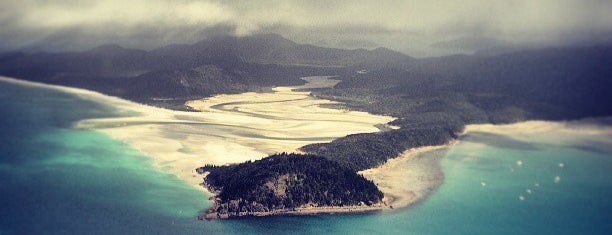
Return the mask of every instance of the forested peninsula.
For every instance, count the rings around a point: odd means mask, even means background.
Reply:
[[[200,173],[206,173],[204,185],[217,194],[214,198],[215,205],[200,216],[201,219],[228,218],[244,216],[259,216],[291,214],[296,215],[304,214],[377,211],[384,208],[382,201],[383,193],[370,181],[348,168],[326,158],[318,156],[281,153],[256,161],[250,161],[239,164],[226,166],[217,166],[209,165],[196,169]]]

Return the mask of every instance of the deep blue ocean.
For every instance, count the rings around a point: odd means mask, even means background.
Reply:
[[[73,123],[81,119],[121,115],[111,107],[59,91],[0,82],[0,234],[327,234],[331,233],[344,234],[612,234],[612,147],[609,140],[601,141],[602,135],[575,134],[559,143],[535,138],[526,141],[507,136],[468,137],[447,151],[441,163],[445,176],[445,182],[428,200],[410,209],[378,214],[252,218],[223,221],[197,221],[197,212],[211,205],[205,194],[173,176],[156,171],[148,158],[126,145],[98,132],[71,128]]]

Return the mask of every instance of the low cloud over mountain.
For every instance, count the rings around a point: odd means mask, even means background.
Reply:
[[[293,40],[304,43],[314,43],[324,41],[339,42],[347,40],[357,40],[392,48],[412,55],[423,56],[450,53],[443,48],[430,46],[436,42],[457,40],[463,38],[487,38],[519,45],[560,45],[608,42],[612,34],[612,14],[608,14],[612,6],[611,1],[553,0],[531,1],[527,0],[505,1],[472,0],[462,1],[391,1],[281,1],[269,0],[251,1],[177,0],[124,1],[116,0],[88,1],[62,0],[43,1],[29,0],[18,1],[10,0],[0,2],[0,39],[0,50],[26,49],[35,50],[80,50],[104,43],[116,43],[126,46],[148,49],[171,43],[192,43],[208,36],[221,34],[240,35],[271,32],[281,34]]]

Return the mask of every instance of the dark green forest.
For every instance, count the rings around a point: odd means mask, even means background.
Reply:
[[[342,166],[336,162],[318,156],[280,153],[270,156],[260,160],[227,166],[216,166],[208,165],[197,169],[198,173],[209,172],[205,179],[205,184],[211,189],[218,192],[215,211],[224,214],[229,214],[243,212],[265,212],[282,209],[291,209],[301,206],[335,206],[370,205],[382,201],[383,195],[372,182],[348,168]]]
[[[339,101],[345,104],[344,108],[394,116],[398,119],[390,123],[402,128],[388,132],[353,135],[338,139],[330,143],[306,145],[300,149],[306,152],[328,157],[356,170],[360,170],[378,166],[409,148],[430,145],[439,145],[456,138],[466,124],[492,123],[499,124],[530,120],[569,120],[589,117],[608,116],[612,114],[612,48],[603,46],[579,48],[556,48],[515,52],[492,56],[453,56],[416,60],[402,68],[384,68],[361,73],[350,71],[340,76],[341,82],[331,89],[320,89],[313,91],[313,95],[321,98]]]
[[[303,146],[300,150],[313,154],[326,157],[338,163],[355,171],[363,170],[376,167],[384,164],[387,160],[398,156],[407,149],[423,146],[434,145],[442,145],[447,143],[456,138],[456,134],[460,129],[452,129],[460,127],[451,127],[435,126],[433,125],[416,128],[395,130],[386,132],[350,135],[346,137],[337,139],[329,143],[320,143]]]

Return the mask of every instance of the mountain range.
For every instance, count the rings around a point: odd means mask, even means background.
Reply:
[[[401,95],[405,97],[438,97],[445,93],[460,94],[479,103],[497,103],[509,99],[529,104],[522,109],[545,109],[546,115],[538,115],[538,110],[527,110],[536,114],[524,118],[573,118],[592,115],[607,115],[611,111],[603,103],[611,101],[609,93],[612,59],[612,47],[604,46],[569,48],[554,48],[524,51],[517,51],[488,56],[480,55],[460,55],[432,58],[418,59],[384,48],[370,50],[360,49],[336,49],[296,43],[275,34],[263,34],[243,37],[223,36],[211,37],[193,44],[173,44],[149,51],[125,48],[117,45],[103,45],[86,51],[51,53],[23,53],[19,52],[0,54],[0,74],[35,81],[86,88],[144,103],[182,109],[181,105],[159,103],[159,100],[179,100],[174,104],[179,104],[186,99],[198,98],[221,93],[232,93],[263,90],[267,87],[303,84],[299,77],[313,75],[338,75],[342,81],[336,88],[366,89],[386,97]]]
[[[400,66],[413,59],[405,55],[383,48],[368,50],[359,49],[349,50],[327,48],[298,44],[274,34],[266,34],[247,37],[215,37],[203,40],[194,44],[182,44],[170,45],[149,51],[124,48],[117,45],[103,45],[86,51],[53,53],[7,53],[0,55],[0,74],[35,81],[86,88],[140,102],[181,109],[185,106],[157,102],[157,100],[182,100],[203,97],[221,93],[235,93],[260,90],[265,87],[284,85],[296,85],[304,83],[298,77],[321,74],[338,74],[347,66],[359,66],[365,68],[374,68],[391,64]]]

